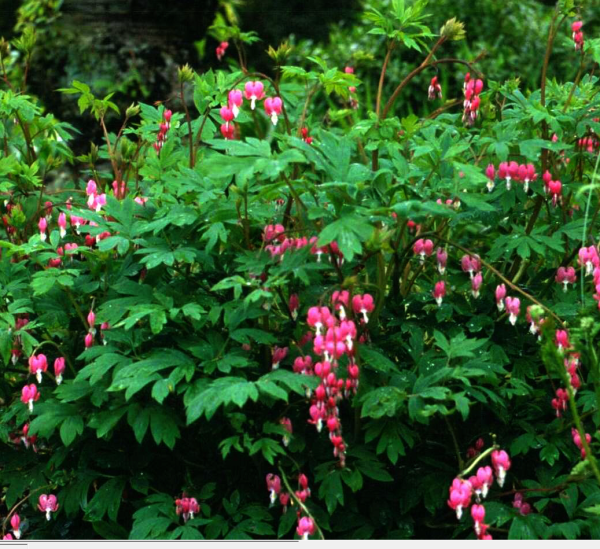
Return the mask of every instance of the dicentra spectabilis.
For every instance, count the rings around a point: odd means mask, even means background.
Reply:
[[[566,411],[567,407],[567,403],[569,399],[568,391],[564,389],[560,388],[556,390],[556,398],[552,399],[551,403],[552,407],[556,410],[557,417],[561,417],[563,411]]]
[[[42,217],[39,219],[38,226],[40,234],[40,238],[43,242],[46,241],[47,237],[46,233],[47,225],[47,221],[45,217]]]
[[[446,294],[446,288],[445,281],[437,281],[432,294],[438,306],[441,306],[444,298]]]
[[[420,259],[421,263],[424,263],[426,256],[428,257],[432,255],[434,246],[432,241],[429,239],[418,239],[413,246],[413,250],[415,254],[420,255]]]
[[[299,296],[296,294],[291,294],[289,298],[289,302],[288,304],[290,312],[291,317],[292,316],[293,320],[296,320],[298,316],[299,300]]]
[[[243,97],[242,90],[234,89],[229,91],[228,98],[228,106],[231,110],[233,114],[234,118],[237,118],[241,107],[243,103]]]
[[[349,307],[349,293],[346,289],[341,291],[334,291],[332,295],[332,303],[334,310],[338,312],[340,320],[346,320],[346,308]]]
[[[273,125],[276,126],[278,122],[278,117],[282,111],[282,102],[281,98],[277,97],[269,98],[265,99],[264,104],[265,112],[270,118]]]
[[[511,468],[511,462],[509,457],[506,451],[502,450],[494,450],[491,455],[492,463],[496,476],[499,487],[503,487],[507,471]]]
[[[472,291],[472,293],[473,297],[477,299],[479,297],[480,291],[479,292],[483,279],[480,271],[471,279]]]
[[[48,365],[46,356],[43,354],[38,355],[32,355],[29,359],[29,370],[32,375],[35,375],[38,383],[41,383],[42,379],[42,373],[46,373]]]
[[[541,318],[538,312],[536,315],[534,309],[539,309],[539,306],[535,305],[529,305],[526,310],[526,319],[530,326],[529,332],[533,335],[537,335],[539,340],[541,337],[541,325],[544,323],[545,319]]]
[[[315,531],[314,521],[309,517],[305,516],[299,519],[296,531],[299,536],[304,540],[308,540],[309,535],[313,535]]]
[[[528,192],[529,188],[529,183],[537,179],[538,175],[535,170],[535,166],[532,164],[528,164],[524,167],[526,168],[525,172],[525,176],[523,180],[524,182],[524,188],[525,192]]]
[[[493,164],[489,164],[486,169],[486,177],[488,178],[488,182],[486,186],[489,192],[492,192],[495,186],[495,168]]]
[[[506,309],[509,314],[509,321],[512,325],[516,325],[517,318],[520,312],[520,302],[519,298],[515,298],[508,296],[510,297],[506,297],[504,301]]]
[[[506,162],[502,162],[499,164],[498,173],[498,177],[501,179],[505,179],[506,183],[506,186],[507,190],[511,190],[511,180],[512,178],[509,171],[509,164]]]
[[[558,352],[562,354],[566,350],[571,347],[568,336],[568,332],[565,330],[556,330],[555,339],[555,343],[557,347]]]
[[[274,347],[273,352],[272,365],[272,369],[274,370],[279,368],[279,363],[287,356],[288,352],[288,347],[281,348],[277,347]]]
[[[233,124],[225,123],[220,126],[220,131],[225,140],[234,140],[235,138],[235,128]]]
[[[11,526],[15,539],[19,540],[21,536],[20,525],[20,519],[19,515],[15,513],[11,518],[10,522]]]
[[[313,138],[309,136],[309,132],[308,128],[304,127],[301,130],[301,135],[303,139],[304,142],[310,145],[313,141]]]
[[[90,310],[87,316],[87,321],[90,333],[91,332],[95,332],[94,327],[96,318],[94,313],[93,310]]]
[[[506,295],[506,288],[504,284],[499,284],[501,285],[498,285],[495,292],[495,296],[498,310],[501,312],[504,310],[504,299]]]
[[[176,509],[176,514],[182,516],[184,520],[184,523],[191,519],[193,519],[195,514],[199,513],[200,509],[200,506],[195,498],[182,497],[181,499],[175,499]]]
[[[433,100],[437,97],[442,100],[442,90],[441,86],[438,82],[437,76],[434,76],[431,80],[430,85],[428,89],[428,100]]]
[[[586,458],[586,452],[580,436],[579,432],[576,428],[572,428],[572,434],[573,440],[575,444],[580,450],[581,454],[581,457],[584,461]],[[591,442],[591,436],[588,432],[584,435],[589,446]]]
[[[90,348],[94,343],[94,338],[91,332],[85,335],[84,343],[86,348]]]
[[[251,102],[251,110],[254,110],[255,108],[256,101],[263,99],[264,95],[264,86],[262,82],[258,81],[250,81],[245,83],[245,90],[244,92],[245,98]]]
[[[352,304],[355,315],[361,313],[363,316],[363,321],[368,324],[368,318],[367,313],[371,313],[374,309],[374,302],[373,297],[369,294],[364,294],[363,296],[357,295],[353,296],[352,300]]]
[[[462,511],[470,505],[472,493],[472,487],[469,482],[459,478],[455,478],[449,489],[449,498],[448,502],[449,507],[455,510],[458,521],[462,516]]]
[[[59,229],[60,237],[63,238],[66,236],[66,229],[67,225],[66,214],[62,211],[59,215],[58,220],[58,225]]]
[[[480,497],[486,498],[490,488],[493,483],[494,478],[492,468],[488,466],[478,468],[477,472],[475,476],[469,479],[477,496],[482,496]]]
[[[38,505],[39,510],[46,513],[46,518],[48,521],[51,520],[51,513],[57,511],[59,507],[56,496],[53,494],[47,495],[43,494],[39,496]]]
[[[312,307],[308,310],[307,317],[307,322],[309,326],[315,328],[317,335],[319,335],[324,325],[331,316],[330,310],[326,307]]]
[[[229,47],[229,43],[226,41],[222,41],[216,49],[216,54],[218,61],[221,61],[226,52],[227,48]]]
[[[562,190],[562,183],[558,180],[554,181],[550,181],[548,184],[548,191],[552,198],[552,202],[555,207],[558,201],[561,196]]]
[[[478,256],[474,256],[464,255],[461,259],[461,267],[464,272],[469,272],[470,278],[474,278],[474,273],[481,269],[481,262]]]
[[[60,385],[63,379],[62,374],[64,373],[65,369],[65,358],[61,357],[57,358],[56,357],[54,364],[54,368],[55,378],[57,385]]]
[[[286,447],[288,446],[291,439],[290,434],[291,436],[293,432],[293,428],[292,423],[290,418],[285,417],[280,419],[280,423],[284,429],[285,429],[288,434],[284,435],[282,441],[284,446]]]
[[[584,36],[581,30],[583,25],[583,21],[576,21],[571,24],[572,32],[572,36],[574,44],[575,50],[582,50],[584,43]]]
[[[594,273],[594,268],[600,266],[600,259],[597,250],[593,245],[588,247],[583,247],[579,250],[578,254],[579,258],[579,264],[585,267],[586,273],[584,274],[589,275]]]
[[[224,121],[227,126],[234,118],[234,114],[232,110],[232,109],[227,106],[223,106],[220,110],[220,115]]]
[[[480,535],[481,531],[481,526],[485,518],[485,506],[478,504],[474,504],[471,508],[471,514],[475,524],[474,528],[477,535]]]
[[[523,496],[520,492],[516,492],[514,497],[513,504],[513,508],[519,509],[520,514],[524,516],[528,515],[531,511],[531,507],[529,503],[523,501]]]
[[[438,265],[438,270],[441,275],[443,275],[445,271],[447,262],[448,255],[446,251],[442,248],[440,246],[437,250],[436,257]]]
[[[280,476],[269,473],[266,477],[267,490],[269,491],[271,506],[276,502],[277,496],[281,490],[281,481]]]
[[[29,385],[25,385],[22,389],[21,401],[25,404],[28,404],[29,410],[31,413],[33,410],[33,402],[37,401],[40,397],[40,393],[37,388],[36,384],[31,384]]]
[[[576,281],[576,277],[575,268],[571,267],[566,268],[562,266],[558,268],[555,278],[556,282],[563,284],[563,288],[564,292],[567,292],[568,285],[569,283],[574,284]]]

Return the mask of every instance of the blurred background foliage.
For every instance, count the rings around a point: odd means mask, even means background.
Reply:
[[[114,101],[123,109],[133,101],[176,101],[177,67],[189,63],[198,73],[237,61],[235,47],[230,47],[222,61],[218,61],[215,52],[219,37],[210,28],[217,16],[245,30],[255,31],[261,40],[248,47],[246,54],[249,68],[272,74],[273,63],[266,53],[267,48],[286,41],[294,47],[287,64],[298,64],[305,54],[319,55],[331,66],[353,66],[364,84],[360,91],[361,108],[372,109],[380,69],[386,46],[383,37],[366,34],[356,23],[366,9],[373,7],[384,11],[390,0],[272,0],[172,0],[168,2],[148,0],[0,0],[3,16],[0,26],[0,34],[12,41],[28,26],[34,26],[38,39],[28,79],[28,92],[38,97],[48,110],[82,130],[82,135],[74,145],[76,152],[87,150],[90,140],[98,137],[89,117],[80,117],[75,102],[55,90],[69,86],[73,79],[88,83],[98,95],[115,92]],[[499,2],[495,0],[435,0],[435,12],[427,24],[436,31],[449,18],[459,16],[466,26],[467,40],[445,44],[442,56],[471,59],[485,51],[486,55],[481,66],[487,80],[503,81],[519,77],[522,91],[539,87],[539,60],[544,54],[548,26],[554,10],[554,0],[526,0]],[[577,68],[572,63],[570,30],[567,24],[556,42],[549,74],[550,78],[573,80]],[[423,112],[423,102],[431,73],[423,72],[404,96],[398,114],[404,115],[416,111]],[[394,86],[422,56],[412,50],[393,57],[386,81],[389,87]],[[458,65],[452,69],[443,69],[438,76],[447,98],[460,97],[464,70]],[[597,34],[599,0],[588,0],[581,15],[588,35]]]

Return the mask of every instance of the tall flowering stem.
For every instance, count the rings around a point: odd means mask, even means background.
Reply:
[[[517,292],[537,305],[538,305],[558,322],[561,326],[565,326],[565,322],[550,309],[544,305],[531,295],[520,288],[505,277],[496,269],[484,260],[480,258],[482,264],[499,278],[507,285]],[[442,241],[470,255],[476,255],[472,251],[459,244],[453,242],[440,237],[438,237],[440,241]]]
[[[282,468],[278,467],[281,474],[281,478],[288,492],[291,496],[295,502],[304,513],[307,516],[312,520],[317,532],[322,540],[326,540],[325,539],[324,535],[317,522],[304,503],[297,497],[296,492],[290,485],[286,475]]]

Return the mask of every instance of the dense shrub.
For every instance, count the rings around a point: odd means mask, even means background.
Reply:
[[[485,79],[485,59],[445,57],[445,47],[464,38],[463,24],[452,18],[435,31],[427,27],[427,2],[394,0],[385,12],[372,8],[361,31],[383,37],[386,48],[371,52],[381,63],[371,109],[358,66],[336,67],[311,54],[291,66],[289,47],[270,48],[273,76],[252,72],[245,48],[257,38],[222,19],[212,30],[234,70],[196,73],[187,65],[179,68],[179,94],[166,104],[132,104],[122,116],[110,95],[100,99],[88,85],[77,81],[62,91],[98,124],[105,139],[77,158],[68,146],[76,129],[46,113],[25,90],[25,68],[17,69],[6,42],[0,44],[4,85],[0,91],[2,208],[0,348],[3,364],[0,417],[4,528],[28,538],[233,539],[289,537],[362,538],[599,538],[600,472],[597,462],[600,376],[597,352],[600,263],[596,239],[598,211],[598,79],[593,73],[600,55],[600,43],[581,28],[573,2],[560,2],[553,16],[541,72],[546,77],[555,41],[571,40],[572,65],[580,67],[571,84],[542,78],[540,90],[519,89],[519,82]],[[404,94],[419,78],[429,81],[420,91],[426,116],[399,115]],[[421,56],[405,75],[389,81],[398,53],[413,50]],[[13,45],[27,61],[36,42],[29,26]],[[111,133],[104,122],[110,110],[122,117],[121,130]],[[461,98],[447,101],[446,70],[453,79]]]

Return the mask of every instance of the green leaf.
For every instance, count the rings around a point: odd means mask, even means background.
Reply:
[[[322,247],[336,241],[344,257],[347,261],[352,261],[355,254],[362,253],[362,242],[366,241],[370,238],[374,228],[362,218],[355,215],[344,215],[343,217],[325,227],[321,232],[316,246]]]
[[[69,446],[73,442],[77,435],[82,434],[84,429],[84,424],[83,420],[81,416],[71,416],[66,419],[62,424],[60,428],[60,436],[65,446]]]
[[[113,478],[104,483],[96,493],[88,505],[85,511],[86,519],[93,521],[100,521],[106,514],[112,521],[116,521],[122,498],[122,493],[125,487],[126,482],[126,478]]]

